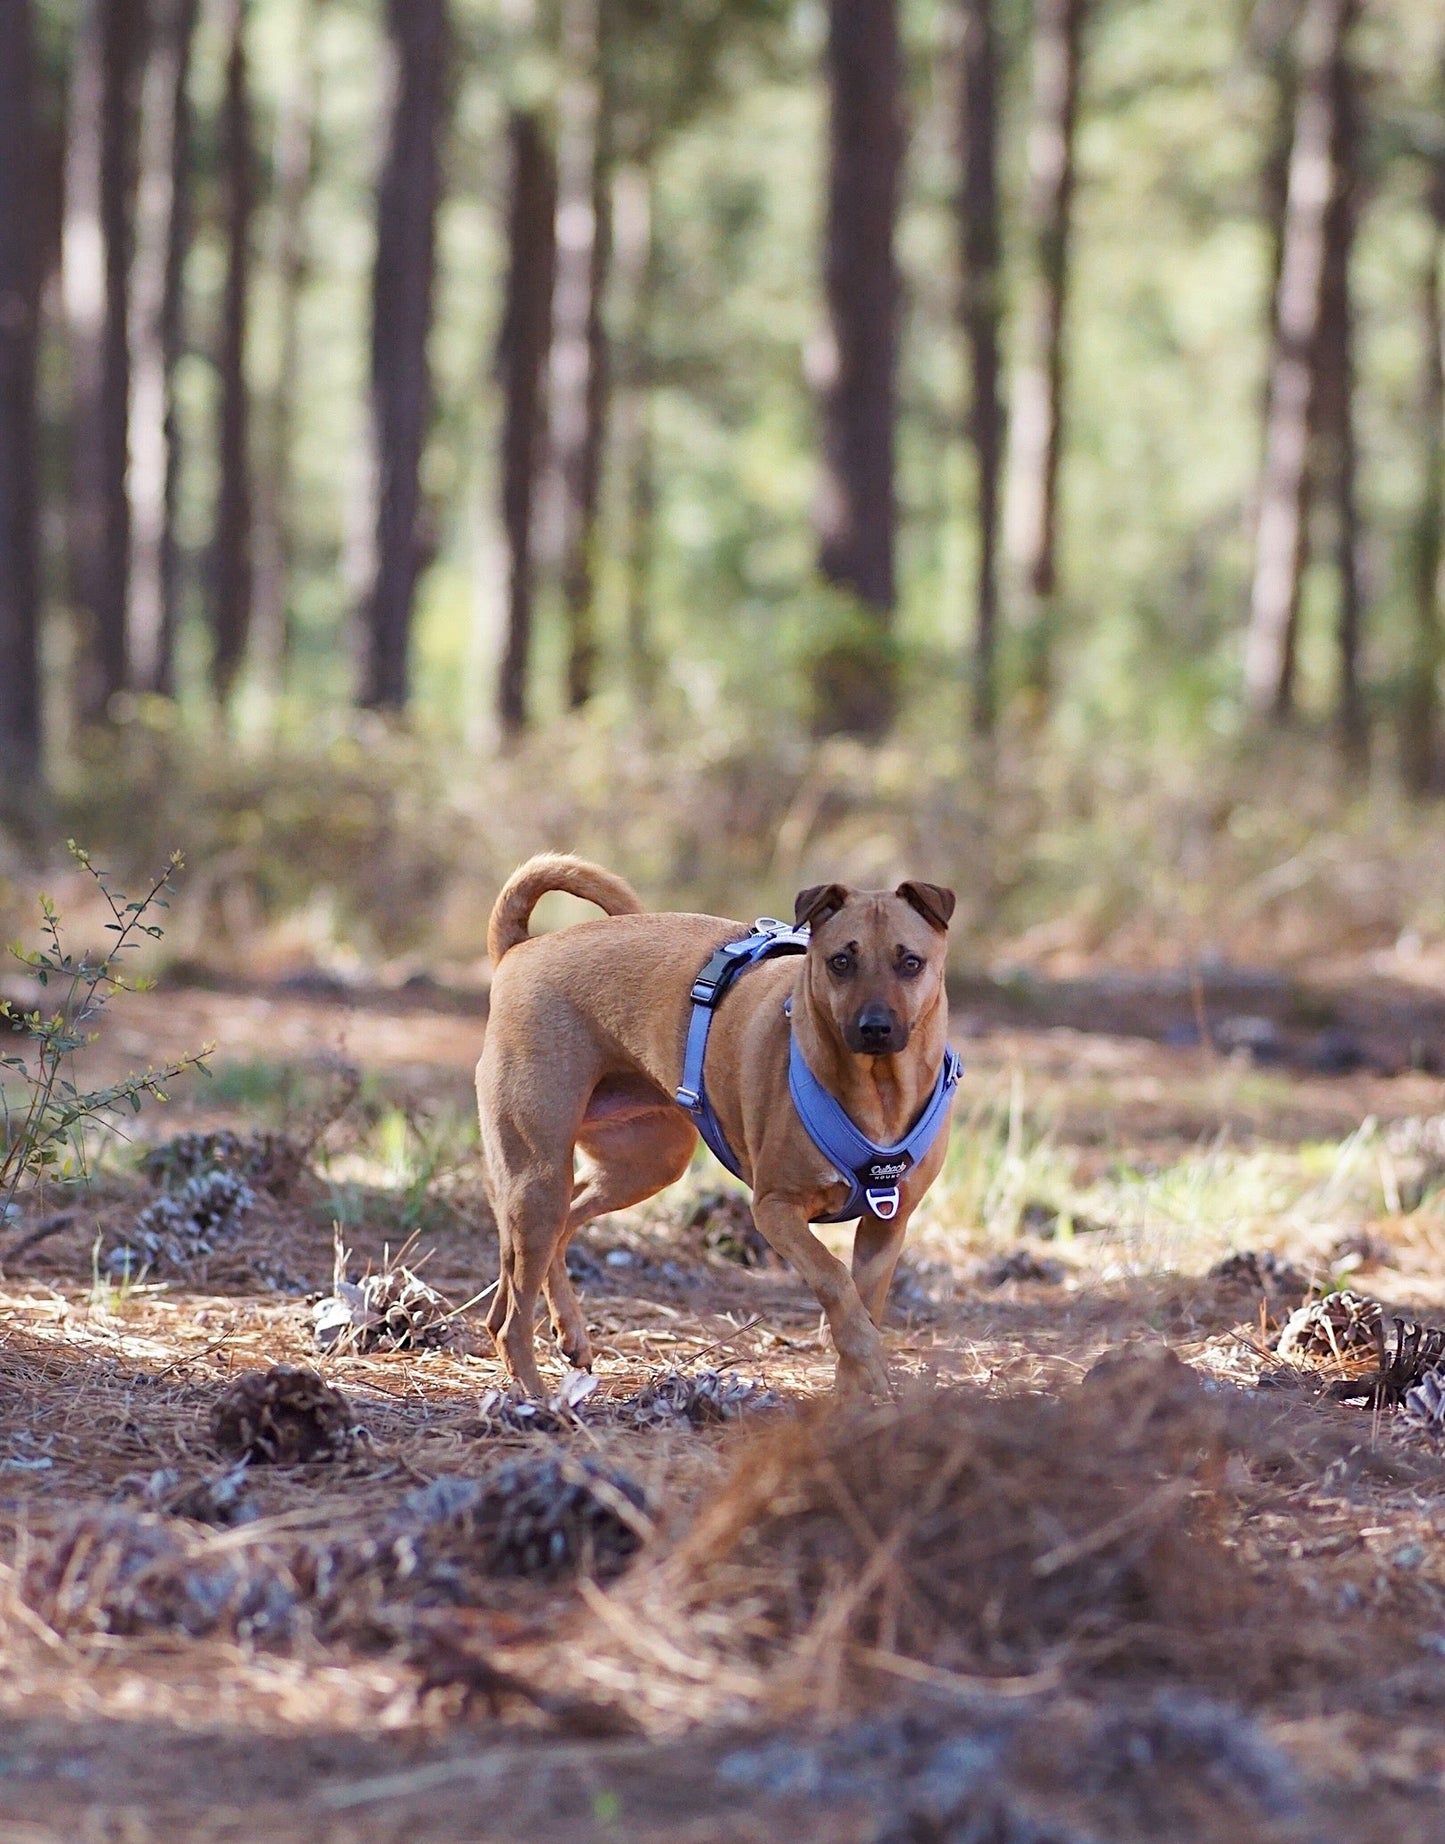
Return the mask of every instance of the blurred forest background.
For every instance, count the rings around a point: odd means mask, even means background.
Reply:
[[[1051,964],[1372,953],[1445,973],[1442,524],[1445,519],[1445,18],[1433,0],[0,0],[0,909],[15,910],[67,828],[129,865],[182,846],[193,862],[174,950],[203,958],[465,972],[478,962],[485,901],[515,859],[545,843],[587,849],[640,879],[649,895],[748,915],[816,872],[864,881],[928,871],[960,886],[967,947]]]

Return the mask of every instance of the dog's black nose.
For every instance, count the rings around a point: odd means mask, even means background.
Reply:
[[[858,1015],[856,1029],[865,1052],[884,1052],[893,1046],[896,1022],[893,1014],[886,1006],[876,1004],[864,1008]]]

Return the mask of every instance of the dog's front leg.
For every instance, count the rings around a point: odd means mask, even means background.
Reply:
[[[852,1276],[865,1308],[875,1326],[881,1327],[893,1276],[906,1238],[908,1215],[901,1209],[890,1221],[884,1221],[871,1213],[865,1213],[857,1224],[852,1256]]]
[[[840,1393],[862,1391],[883,1397],[891,1393],[882,1341],[847,1267],[827,1250],[811,1230],[804,1208],[785,1198],[766,1194],[753,1197],[753,1215],[757,1228],[772,1247],[804,1278],[821,1303],[838,1355],[837,1387]]]

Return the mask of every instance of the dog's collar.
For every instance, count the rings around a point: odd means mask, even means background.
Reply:
[[[809,1068],[790,1029],[789,1091],[801,1124],[816,1147],[851,1188],[843,1207],[815,1221],[843,1223],[869,1212],[887,1222],[899,1211],[901,1177],[924,1158],[947,1118],[949,1099],[962,1071],[961,1059],[948,1047],[930,1097],[907,1136],[894,1146],[879,1146],[867,1139]],[[682,1082],[674,1098],[691,1116],[705,1143],[726,1168],[739,1178],[743,1175],[705,1091],[704,1062],[713,1013],[735,980],[749,968],[778,955],[806,952],[810,933],[770,918],[761,918],[749,934],[716,950],[694,982]]]

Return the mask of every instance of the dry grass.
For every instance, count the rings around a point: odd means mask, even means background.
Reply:
[[[191,867],[175,913],[170,953],[275,972],[308,964],[346,977],[365,965],[481,979],[485,912],[509,869],[539,846],[579,849],[630,876],[655,904],[750,916],[820,876],[891,888],[902,876],[936,875],[960,888],[959,961],[1014,961],[1062,974],[1096,962],[1146,967],[1212,957],[1291,966],[1380,955],[1405,978],[1437,976],[1445,959],[1445,891],[1440,815],[1404,802],[1383,771],[1367,790],[1341,783],[1331,751],[1296,738],[1259,753],[1221,745],[1204,754],[1128,743],[1006,741],[991,773],[936,735],[875,750],[756,732],[743,717],[735,727],[700,723],[668,742],[562,723],[506,759],[472,761],[458,774],[454,754],[383,729],[250,751],[132,725],[92,746],[109,753],[88,763],[61,826],[110,853],[118,871],[159,861],[179,842]],[[0,899],[11,932],[28,924],[33,878],[12,851]],[[58,886],[63,908],[83,894]]]

